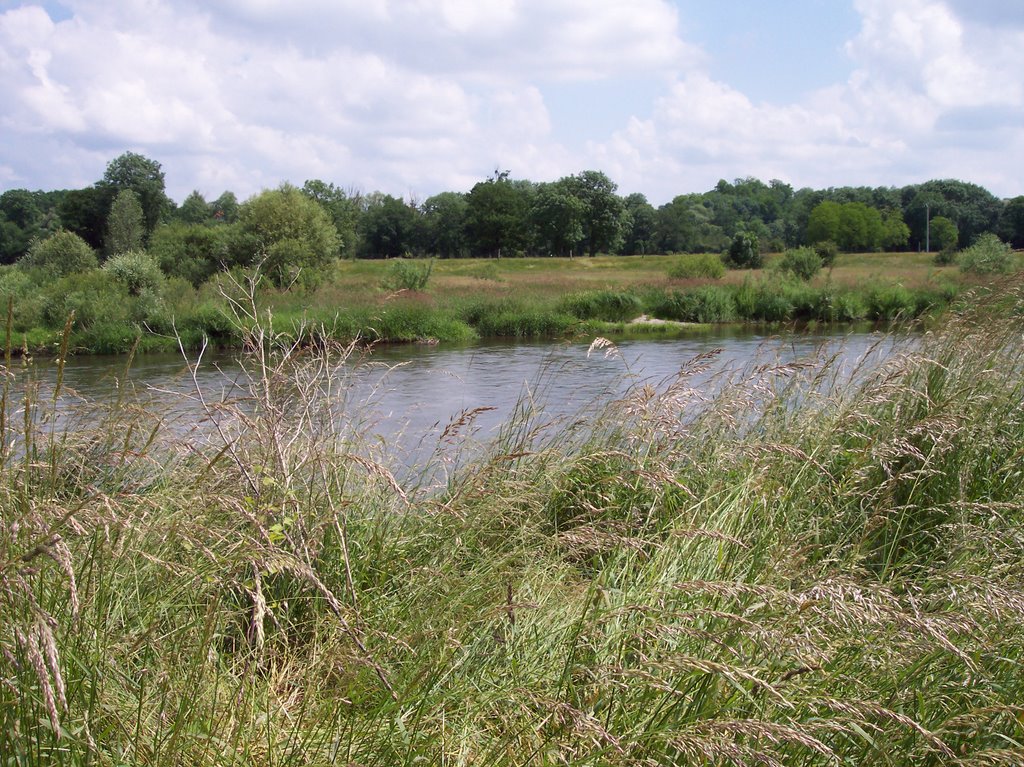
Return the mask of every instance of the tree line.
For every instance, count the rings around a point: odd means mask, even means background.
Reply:
[[[617,186],[604,172],[588,170],[550,182],[534,182],[497,171],[465,193],[443,192],[421,201],[400,199],[380,192],[364,193],[317,179],[264,191],[241,203],[230,190],[211,201],[195,190],[178,205],[168,197],[160,163],[128,151],[110,162],[101,180],[83,189],[48,191],[9,190],[0,195],[0,264],[32,257],[37,262],[88,257],[67,239],[49,254],[37,246],[59,232],[72,234],[102,260],[124,253],[146,253],[165,273],[199,285],[224,266],[247,265],[259,258],[278,284],[309,277],[336,257],[383,258],[404,256],[503,257],[523,255],[592,256],[599,252],[624,255],[726,251],[739,235],[748,238],[762,250],[775,251],[827,241],[846,251],[945,249],[967,246],[988,231],[1017,247],[1024,247],[1024,195],[1002,201],[981,186],[958,180],[938,180],[902,187],[842,187],[817,190],[750,178],[720,182],[708,192],[680,195],[657,208],[642,194],[618,195]]]

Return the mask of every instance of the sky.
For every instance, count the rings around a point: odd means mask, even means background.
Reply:
[[[0,0],[0,190],[82,188],[100,179],[108,162],[128,150],[161,162],[169,195],[180,203],[193,189],[212,200],[228,189],[242,200],[266,188],[318,178],[358,192],[380,191],[419,202],[440,191],[466,191],[498,170],[539,183],[589,169],[605,171],[623,194],[642,192],[657,206],[680,194],[708,191],[721,179],[779,179],[796,187],[899,186],[935,178],[956,178],[980,184],[1002,198],[1024,194],[1024,1],[1016,0],[406,0]]]

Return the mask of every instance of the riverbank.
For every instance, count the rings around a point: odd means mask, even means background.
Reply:
[[[805,282],[772,268],[715,272],[704,276],[688,276],[709,257],[667,256],[436,261],[416,289],[403,288],[395,280],[396,263],[406,271],[427,268],[423,265],[378,261],[343,262],[314,290],[278,290],[266,284],[251,285],[249,274],[223,275],[198,289],[169,279],[160,294],[114,295],[118,289],[106,276],[64,278],[68,283],[39,288],[10,268],[0,275],[0,293],[13,298],[13,345],[40,354],[54,354],[66,318],[73,313],[71,347],[77,353],[122,353],[134,348],[140,351],[196,350],[205,343],[222,348],[241,348],[243,329],[252,322],[252,311],[272,313],[276,330],[295,336],[345,342],[357,339],[374,343],[461,343],[480,338],[549,338],[667,334],[695,326],[735,323],[750,324],[889,322],[938,314],[974,283],[952,267],[935,267],[927,254],[865,254],[840,256],[834,267]],[[636,322],[644,316],[657,322]]]
[[[687,763],[784,764],[1010,764],[1022,762],[1024,495],[1019,466],[1024,434],[1024,294],[1018,284],[966,301],[906,351],[877,366],[839,374],[834,361],[751,367],[709,400],[691,381],[709,362],[694,358],[661,388],[640,387],[615,402],[599,420],[553,425],[524,400],[489,451],[458,468],[445,464],[441,486],[397,481],[382,450],[374,461],[351,449],[356,435],[333,415],[326,380],[341,349],[296,349],[263,325],[250,403],[209,404],[223,441],[207,450],[165,436],[151,415],[114,396],[98,429],[61,434],[46,417],[6,420],[0,491],[0,751],[17,765],[140,763],[168,765],[308,764],[671,765]],[[5,380],[4,398],[47,411],[15,369]],[[474,423],[469,412],[440,438],[456,442]]]

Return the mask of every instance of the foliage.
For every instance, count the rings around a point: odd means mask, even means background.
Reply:
[[[235,262],[244,265],[262,262],[262,269],[275,285],[283,288],[298,283],[308,287],[315,285],[322,277],[327,267],[338,256],[339,240],[335,227],[321,206],[294,187],[286,184],[275,190],[267,190],[255,196],[241,206],[238,223],[238,236],[233,244]]]
[[[809,281],[821,270],[823,263],[815,248],[802,247],[795,249],[787,250],[777,263],[777,267],[781,272],[790,274],[804,281]]]
[[[107,219],[106,250],[109,255],[115,255],[131,251],[137,251],[143,247],[145,236],[145,228],[143,218],[143,211],[137,194],[130,189],[123,189],[115,198]]]
[[[623,237],[621,252],[626,255],[646,254],[655,252],[658,220],[658,215],[656,210],[642,193],[632,193],[624,198],[623,205],[628,218]]]
[[[134,250],[120,253],[108,259],[103,265],[103,269],[126,287],[131,295],[138,296],[144,292],[148,291],[152,294],[159,294],[164,281],[164,276],[156,260],[146,252]]]
[[[527,218],[529,213],[532,190],[529,186],[512,182],[506,173],[496,173],[494,178],[475,184],[467,196],[467,206],[465,214],[465,224],[470,250],[477,255],[499,258],[503,255],[513,255],[518,251],[524,249],[527,243]]]
[[[1005,243],[996,235],[992,233],[986,233],[981,235],[973,245],[965,249],[959,254],[957,261],[962,272],[976,274],[1004,274],[1013,271],[1016,265],[1016,259],[1009,245]]]
[[[560,309],[566,313],[583,320],[595,319],[610,322],[622,322],[634,319],[642,313],[643,306],[639,297],[633,293],[606,289],[581,292],[569,295],[560,302]]]
[[[943,216],[937,216],[930,221],[929,245],[941,251],[954,249],[959,239],[959,233],[956,224],[949,219]]]
[[[572,185],[565,180],[538,186],[532,200],[529,215],[530,222],[535,233],[535,247],[549,255],[570,256],[575,254],[579,245],[585,240],[584,221],[588,213],[586,203],[576,194]]]
[[[1000,215],[999,230],[1000,237],[1011,244],[1015,248],[1024,248],[1024,194],[1008,200]]]
[[[705,253],[703,254],[688,254],[676,257],[671,262],[667,272],[669,278],[678,280],[704,278],[717,280],[724,276],[726,269],[721,257],[717,254]]]
[[[107,195],[107,200],[113,200],[121,192],[129,190],[136,194],[142,209],[146,233],[151,232],[170,207],[170,202],[165,193],[164,175],[160,163],[133,152],[125,152],[107,165],[103,178],[96,186]]]
[[[423,291],[428,284],[433,268],[433,259],[414,260],[403,258],[391,260],[383,286],[389,290],[400,290]]]
[[[19,266],[28,269],[37,269],[52,277],[58,277],[95,268],[98,264],[96,254],[83,239],[66,230],[60,230],[49,237],[34,244],[26,255],[18,262]]]
[[[823,267],[832,267],[839,252],[839,248],[837,244],[830,240],[822,240],[814,243],[813,248],[815,252],[821,261]]]
[[[184,224],[199,225],[210,223],[212,219],[211,207],[206,201],[202,194],[197,190],[193,190],[185,199],[175,213],[175,218]]]
[[[727,255],[727,263],[731,268],[742,269],[760,269],[763,265],[763,255],[760,251],[758,237],[748,232],[739,232],[733,239],[729,247]]]
[[[317,180],[308,180],[303,184],[302,192],[322,206],[333,222],[340,241],[340,254],[344,257],[354,257],[357,253],[359,238],[360,199],[358,195],[348,193],[333,184]]]
[[[453,192],[443,192],[425,200],[421,207],[424,221],[424,246],[427,252],[443,258],[457,258],[467,254],[468,246],[466,235],[466,220],[468,205],[464,194]]]
[[[233,227],[198,225],[175,222],[159,226],[151,236],[148,251],[157,261],[162,271],[170,277],[179,277],[198,287],[221,269],[231,265],[232,252],[230,247],[234,233]]]
[[[1024,434],[1024,363],[1018,311],[1023,297],[1011,292],[971,300],[978,308],[913,339],[891,335],[851,375],[832,352],[781,366],[773,356],[732,375],[708,353],[691,360],[667,383],[621,381],[621,395],[602,411],[551,423],[525,397],[493,442],[470,452],[450,447],[474,423],[470,412],[444,432],[443,453],[399,477],[400,463],[344,418],[345,371],[360,368],[356,349],[302,344],[261,324],[248,328],[241,400],[208,403],[209,442],[162,427],[164,414],[131,398],[119,377],[100,418],[60,429],[50,398],[32,389],[32,371],[11,370],[5,392],[39,416],[2,422],[0,549],[0,753],[18,767],[51,764],[390,764],[767,765],[1019,764],[1024,637],[1019,618],[1024,501],[1018,466]],[[65,340],[54,380],[61,381],[69,341]]]
[[[737,310],[732,290],[714,285],[704,285],[689,291],[673,291],[665,296],[652,307],[652,313],[658,318],[682,322],[705,323],[722,323],[734,321],[737,317]]]
[[[605,174],[599,171],[588,170],[564,180],[569,193],[578,199],[582,205],[581,210],[581,220],[583,239],[588,255],[594,257],[599,251],[612,252],[620,245],[624,228],[627,222],[626,212],[622,202],[615,194],[617,187]]]
[[[367,206],[362,216],[360,226],[361,247],[363,256],[375,258],[395,258],[416,250],[419,239],[419,221],[416,209],[402,200],[388,195],[374,195],[367,202]]]

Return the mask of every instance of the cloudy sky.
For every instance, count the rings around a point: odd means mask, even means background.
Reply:
[[[658,205],[681,193],[707,191],[721,178],[779,178],[796,186],[899,185],[948,176],[973,181],[1006,198],[1024,193],[1024,2],[1018,0],[416,0],[0,0],[0,188],[79,188],[99,180],[108,160],[130,149],[162,163],[170,195],[180,202],[193,188],[212,199],[228,188],[242,198],[278,183],[318,178],[349,188],[421,199],[443,190],[466,190],[498,168],[514,176],[541,182],[586,169],[604,170],[625,193],[640,191]]]

